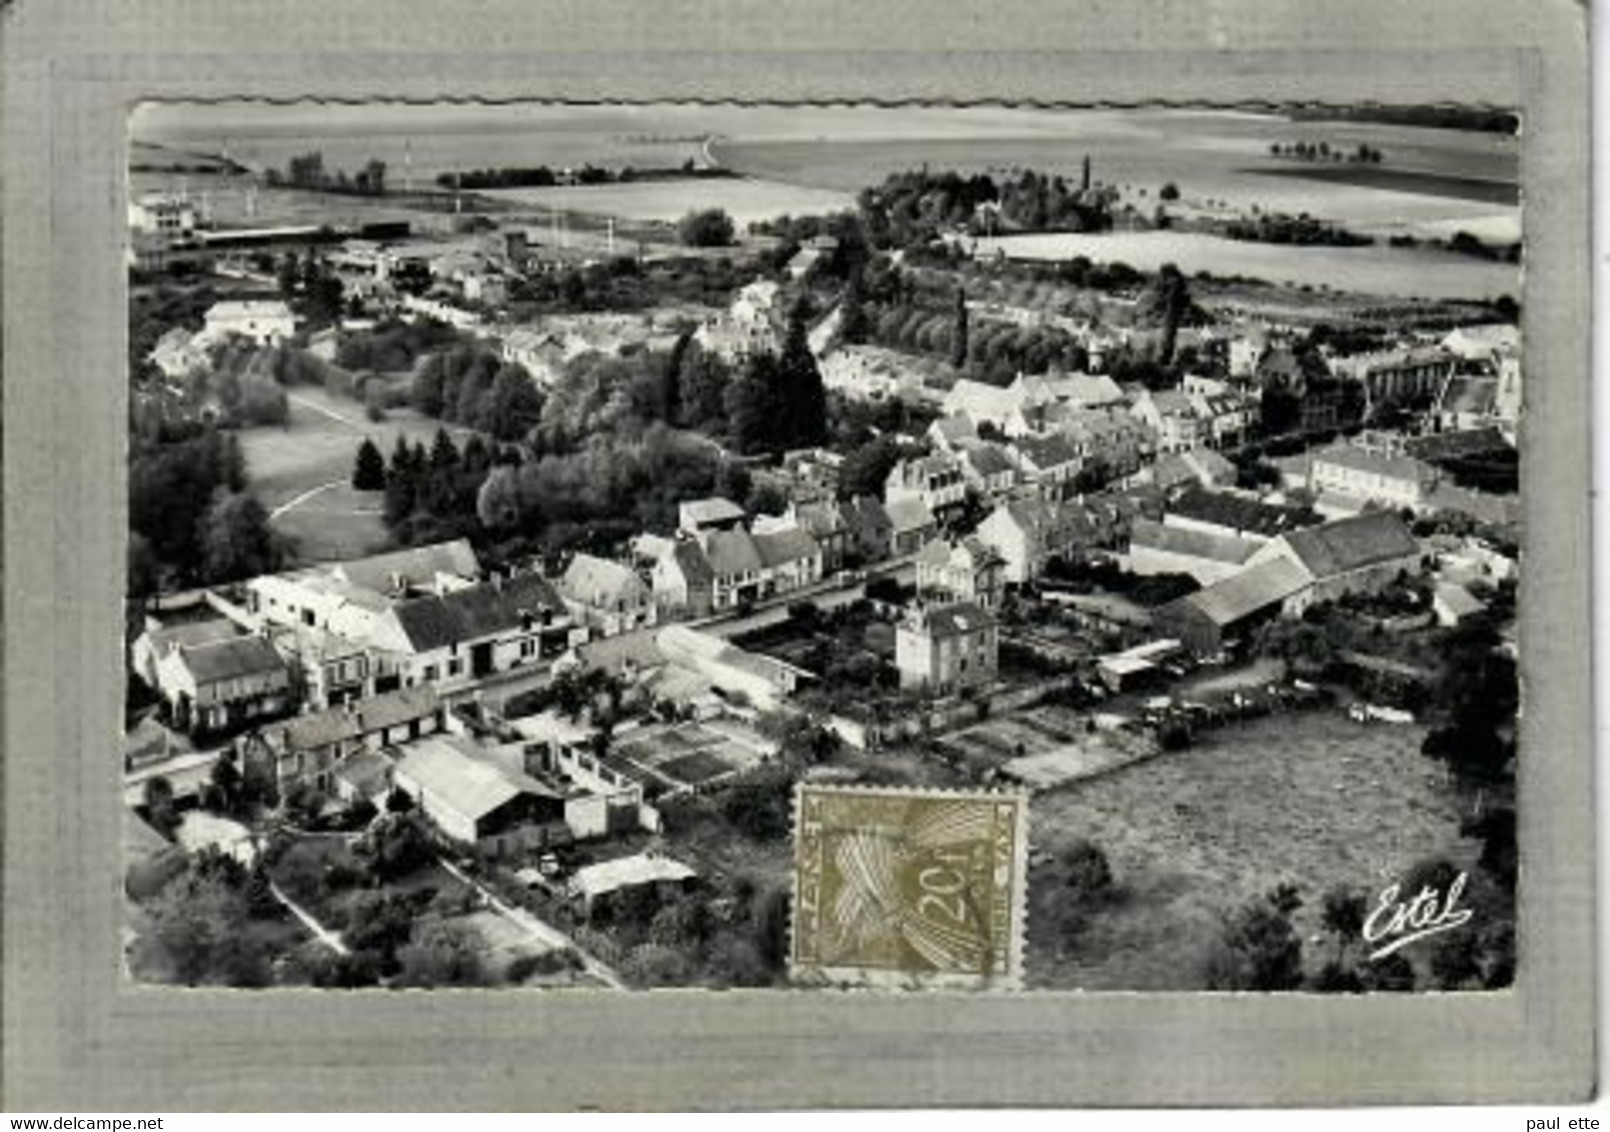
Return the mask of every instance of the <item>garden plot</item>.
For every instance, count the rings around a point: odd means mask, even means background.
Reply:
[[[702,789],[719,783],[758,764],[768,753],[763,740],[727,728],[715,729],[696,722],[663,727],[652,727],[628,734],[617,741],[607,761],[634,778],[655,780],[674,791]]]
[[[1156,753],[1156,743],[1150,736],[1123,730],[1093,728],[1085,717],[1061,708],[1043,707],[995,718],[947,735],[941,743],[970,760],[994,764],[1003,776],[1021,782],[1037,791],[1050,789],[1132,763]]]

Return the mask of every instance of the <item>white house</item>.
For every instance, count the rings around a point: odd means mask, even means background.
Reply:
[[[208,340],[218,340],[232,334],[249,338],[263,345],[274,345],[289,338],[295,334],[295,317],[286,302],[277,300],[227,300],[216,303],[205,313],[205,326],[202,333]]]

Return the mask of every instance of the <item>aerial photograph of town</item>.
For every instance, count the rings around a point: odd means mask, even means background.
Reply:
[[[128,503],[121,887],[124,977],[145,984],[255,988],[807,988],[791,968],[798,796],[811,787],[993,792],[1028,800],[1020,988],[1033,991],[1482,992],[1510,986],[1516,972],[1516,765],[1523,243],[1516,115],[1454,104],[1139,108],[153,102],[131,115],[128,172]]]

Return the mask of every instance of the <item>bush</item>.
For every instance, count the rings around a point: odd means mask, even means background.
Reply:
[[[679,222],[678,231],[681,242],[692,247],[720,247],[729,245],[733,242],[735,230],[731,217],[722,209],[716,208],[690,212]]]

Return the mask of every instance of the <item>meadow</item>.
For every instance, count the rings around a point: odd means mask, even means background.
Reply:
[[[1476,846],[1458,837],[1462,808],[1437,765],[1420,753],[1421,727],[1355,723],[1338,712],[1317,710],[1264,717],[1201,736],[1192,748],[1163,755],[1067,788],[1035,795],[1031,810],[1036,854],[1052,859],[1075,838],[1091,839],[1107,853],[1121,896],[1113,907],[1096,912],[1082,933],[1060,935],[1055,893],[1030,874],[1028,972],[1031,985],[1106,990],[1194,989],[1201,986],[1201,956],[1217,935],[1222,914],[1286,881],[1298,887],[1305,901],[1294,920],[1307,947],[1321,934],[1320,907],[1324,892],[1339,884],[1372,895],[1424,858],[1442,856],[1468,868]]]
[[[364,437],[371,438],[388,458],[399,437],[430,446],[439,424],[408,409],[390,409],[382,422],[367,421],[362,405],[314,387],[296,387],[289,391],[289,413],[287,425],[244,429],[239,434],[247,465],[249,485],[269,511],[274,528],[295,540],[299,562],[327,561],[359,556],[383,547],[388,536],[381,518],[382,494],[354,491],[349,484],[356,453]],[[460,446],[473,433],[449,425],[449,433]]]

